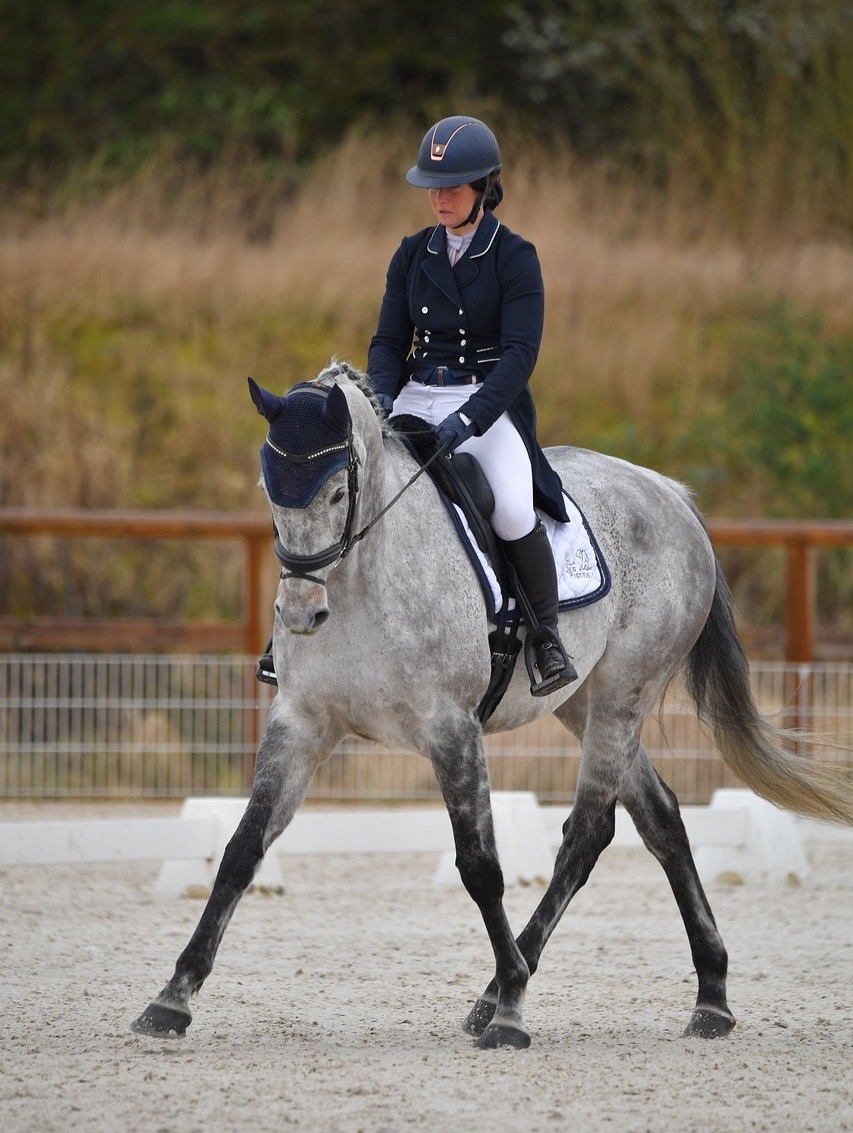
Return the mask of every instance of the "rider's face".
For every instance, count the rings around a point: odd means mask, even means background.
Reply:
[[[475,224],[461,228],[456,227],[464,222],[470,214],[479,194],[469,183],[457,186],[428,189],[430,204],[439,223],[462,234],[474,227],[479,217],[475,218]]]

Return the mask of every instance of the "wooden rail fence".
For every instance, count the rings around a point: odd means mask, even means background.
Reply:
[[[0,537],[107,538],[150,540],[212,540],[241,542],[244,554],[242,618],[236,623],[167,622],[156,619],[109,619],[0,617],[0,650],[7,652],[56,651],[208,653],[229,652],[257,653],[268,639],[277,572],[272,550],[271,522],[268,516],[207,513],[16,509],[0,509]],[[786,556],[785,661],[808,662],[815,659],[819,646],[815,598],[815,555],[816,551],[853,545],[853,521],[767,520],[709,520],[710,533],[716,547],[782,547]]]

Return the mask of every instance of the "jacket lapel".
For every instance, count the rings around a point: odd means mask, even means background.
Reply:
[[[495,236],[500,226],[492,211],[488,210],[485,214],[474,236],[466,256],[460,261],[455,270],[455,276],[459,287],[464,288],[476,279],[480,271],[480,264],[485,256],[493,250]]]
[[[492,251],[496,234],[500,226],[492,211],[487,211],[476,232],[466,255],[455,268],[451,267],[447,253],[446,235],[443,226],[437,224],[428,240],[427,253],[423,261],[423,270],[432,283],[436,286],[457,306],[461,306],[460,290],[475,280],[480,273],[479,260]]]
[[[446,234],[443,225],[436,225],[427,244],[427,254],[422,261],[422,268],[428,279],[446,295],[455,306],[460,307],[461,301],[457,280],[447,254]]]

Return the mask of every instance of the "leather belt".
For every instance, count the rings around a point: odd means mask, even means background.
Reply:
[[[422,384],[444,387],[462,385],[473,385],[482,383],[483,379],[482,374],[472,373],[462,373],[443,366],[439,366],[425,374],[421,375],[416,373],[412,374],[412,379]]]

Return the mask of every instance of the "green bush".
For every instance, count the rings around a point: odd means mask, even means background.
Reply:
[[[850,383],[853,370],[853,336],[830,335],[818,314],[797,311],[782,304],[730,324],[724,332],[729,356],[728,370],[718,376],[717,387],[709,390],[709,404],[695,420],[685,423],[679,443],[694,482],[701,488],[706,508],[777,517],[846,517],[853,499],[853,463],[850,458],[850,440],[853,435],[853,400]]]

